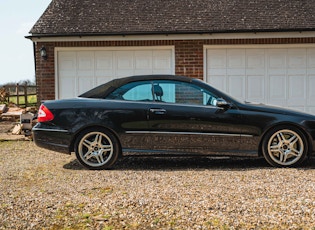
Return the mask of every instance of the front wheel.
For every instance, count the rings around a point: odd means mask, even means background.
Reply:
[[[308,151],[308,145],[307,140],[304,134],[298,129],[294,127],[289,126],[287,127],[278,127],[273,129],[268,132],[263,141],[262,146],[263,155],[267,162],[273,166],[280,167],[285,167],[296,166],[302,163],[306,159]]]
[[[89,129],[81,133],[76,140],[75,145],[75,150],[76,156],[79,162],[85,167],[89,169],[107,169],[115,163],[118,158],[120,151],[120,146],[116,137],[112,133],[107,130],[102,128],[96,129]]]

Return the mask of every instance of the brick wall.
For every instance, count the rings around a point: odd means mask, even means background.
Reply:
[[[38,102],[40,102],[44,100],[48,100],[55,99],[55,68],[54,47],[54,43],[37,43],[36,48],[36,78],[37,92],[37,96]],[[46,49],[47,53],[47,60],[45,60],[40,57],[40,53],[39,51],[42,46],[43,45],[44,45]]]
[[[201,79],[203,79],[203,45],[229,45],[261,44],[296,44],[315,43],[315,38],[274,38],[272,39],[225,39],[203,40],[167,40],[145,41],[95,41],[87,42],[89,41],[81,42],[57,42],[51,43],[37,42],[36,47],[36,77],[38,101],[55,99],[55,66],[54,47],[95,47],[126,46],[166,46],[171,45],[175,47],[175,73],[179,75],[183,75]],[[47,51],[48,59],[44,60],[40,57],[39,50],[44,45]]]
[[[179,75],[183,75],[201,79],[203,79],[203,49],[204,41],[202,40],[184,40],[180,41],[175,41],[175,73]]]

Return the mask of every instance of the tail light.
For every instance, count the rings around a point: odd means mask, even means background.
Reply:
[[[45,122],[50,121],[54,119],[54,115],[52,113],[46,106],[42,104],[39,109],[38,114],[38,122]]]

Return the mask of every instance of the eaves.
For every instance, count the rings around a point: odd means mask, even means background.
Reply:
[[[24,37],[35,42],[40,41],[46,42],[51,41],[100,41],[135,40],[156,40],[160,39],[164,40],[191,39],[227,39],[240,38],[238,39],[247,38],[278,38],[311,37],[315,37],[315,29],[311,29],[287,30],[281,30],[277,29],[271,30],[238,30],[216,31],[182,31],[176,32],[172,31],[162,32],[132,32],[110,33],[70,33],[47,34],[34,34]]]

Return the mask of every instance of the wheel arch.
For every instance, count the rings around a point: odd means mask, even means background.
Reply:
[[[73,137],[71,141],[70,148],[70,152],[74,152],[75,147],[75,143],[79,135],[83,132],[84,132],[89,129],[105,129],[111,133],[113,135],[114,135],[117,140],[118,144],[120,148],[120,151],[119,156],[123,155],[122,154],[122,148],[119,137],[118,133],[116,132],[112,129],[106,126],[100,125],[95,125],[97,124],[93,125],[86,126],[77,131]]]
[[[278,123],[271,126],[266,129],[261,136],[259,143],[258,154],[259,156],[263,156],[262,149],[262,145],[266,135],[268,134],[270,130],[277,128],[283,127],[284,128],[287,126],[295,127],[297,129],[302,132],[302,133],[305,137],[307,141],[308,152],[307,153],[308,157],[311,153],[313,148],[312,143],[312,139],[308,132],[303,128],[303,126],[298,125],[295,123],[285,122],[287,123]]]

